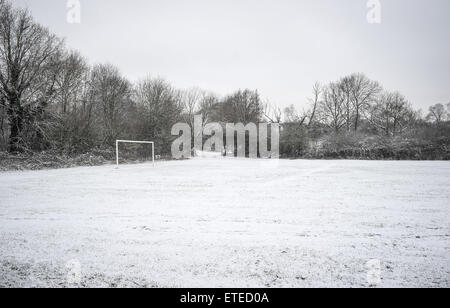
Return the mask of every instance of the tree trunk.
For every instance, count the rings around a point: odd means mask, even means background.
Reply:
[[[355,121],[355,132],[359,131],[358,130],[359,124],[359,116],[360,116],[359,112],[359,108],[357,106],[356,110]]]
[[[20,106],[20,102],[18,98],[11,98],[9,102],[10,102],[8,113],[10,129],[9,144],[9,152],[12,153],[23,152],[23,148],[21,145],[22,141],[23,121],[23,116],[24,112],[22,107]]]
[[[393,128],[393,135],[395,138],[397,131],[397,119],[394,119]]]

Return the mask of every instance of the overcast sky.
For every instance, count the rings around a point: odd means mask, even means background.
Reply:
[[[68,46],[77,49],[93,63],[111,63],[117,65],[123,73],[133,81],[148,76],[161,76],[172,82],[175,87],[186,88],[198,86],[223,95],[240,88],[258,89],[263,97],[283,107],[292,104],[299,107],[305,104],[315,80],[326,83],[353,72],[365,72],[370,78],[380,81],[388,90],[399,90],[418,108],[426,109],[430,104],[450,102],[450,0],[382,0],[382,23],[376,25],[367,23],[367,0],[138,0],[81,0],[81,24],[67,24],[67,0],[13,0],[14,4],[28,6],[38,21],[65,38]]]

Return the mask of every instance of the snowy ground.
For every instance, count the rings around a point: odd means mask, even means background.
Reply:
[[[70,286],[67,279],[80,268],[81,282],[75,286],[112,287],[116,286],[203,287],[368,287],[366,262],[377,258],[381,263],[381,287],[450,287],[450,162],[294,161],[281,161],[277,164],[258,160],[198,159],[189,161],[158,163],[154,169],[150,164],[122,166],[118,171],[111,166],[44,171],[0,173],[0,287],[15,286]]]

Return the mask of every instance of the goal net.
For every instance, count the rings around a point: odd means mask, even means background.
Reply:
[[[145,157],[150,158],[154,167],[155,163],[155,149],[154,142],[150,141],[145,141],[123,140],[116,140],[116,166],[118,167],[120,163],[120,160],[124,160],[124,158],[131,156],[135,158],[139,158],[141,159]],[[122,144],[129,145],[126,150],[122,149],[122,151],[120,145]],[[130,152],[133,152],[133,155],[130,155]],[[151,149],[150,151],[149,146]]]

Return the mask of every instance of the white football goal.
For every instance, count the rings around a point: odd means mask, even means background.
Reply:
[[[119,165],[119,145],[120,143],[143,144],[150,144],[152,149],[152,163],[154,167],[155,165],[155,147],[154,142],[150,141],[142,141],[124,140],[116,140],[116,167],[120,166]]]

